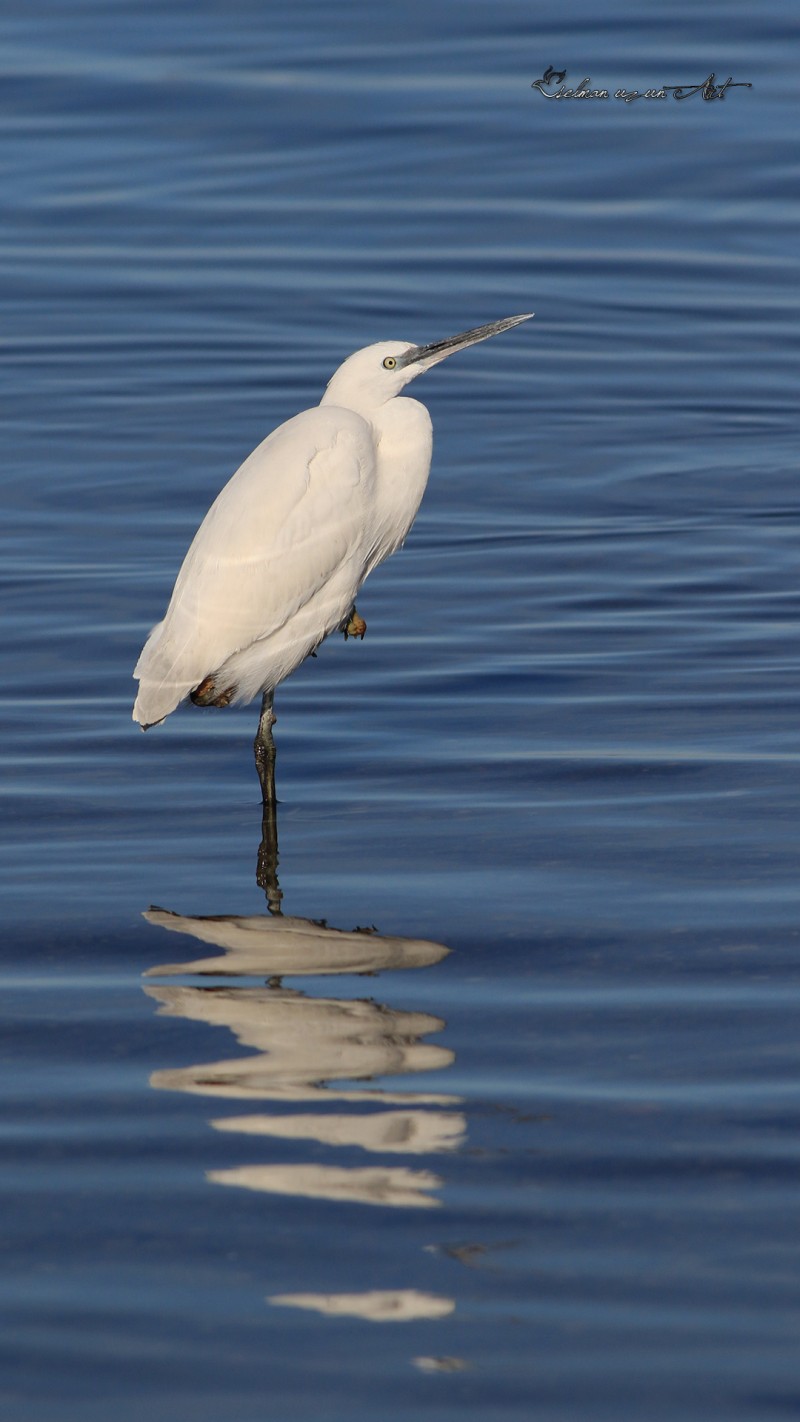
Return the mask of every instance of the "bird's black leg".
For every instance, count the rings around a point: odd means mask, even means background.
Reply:
[[[257,882],[265,892],[270,913],[277,915],[281,913],[282,895],[277,878],[278,856],[277,804],[275,782],[276,750],[272,730],[276,718],[273,713],[273,691],[264,691],[258,729],[254,743],[254,754],[262,792],[262,834],[257,863]]]

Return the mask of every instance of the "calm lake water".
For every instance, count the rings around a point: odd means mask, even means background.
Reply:
[[[797,177],[789,5],[544,6],[514,1],[268,6],[251,3],[13,0],[4,17],[0,140],[6,220],[0,240],[4,447],[0,526],[3,586],[2,815],[3,1258],[0,1405],[11,1422],[354,1422],[463,1419],[753,1422],[800,1413],[800,978],[797,384]],[[421,343],[530,308],[536,321],[451,360],[413,388],[433,412],[436,440],[430,489],[406,549],[371,578],[358,603],[370,626],[363,644],[332,639],[277,696],[282,918],[271,918],[255,878],[261,810],[251,751],[255,711],[183,711],[145,737],[131,724],[132,666],[200,518],[228,474],[276,423],[317,400],[333,368],[355,347],[390,336]],[[741,81],[721,100],[615,101],[613,91],[701,81]],[[610,90],[609,101],[548,101],[530,87],[549,64]]]

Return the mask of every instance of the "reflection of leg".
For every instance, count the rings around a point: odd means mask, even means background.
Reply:
[[[266,894],[270,913],[279,914],[282,895],[279,887],[277,874],[278,858],[277,801],[275,786],[275,774],[276,752],[272,730],[275,720],[273,712],[273,691],[264,691],[259,724],[254,744],[254,754],[262,792],[262,836],[258,854],[257,881]]]

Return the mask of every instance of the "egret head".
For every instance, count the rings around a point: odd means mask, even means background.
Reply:
[[[364,413],[386,403],[398,395],[409,382],[450,355],[511,328],[531,318],[532,312],[489,323],[447,339],[421,346],[399,341],[380,342],[357,351],[341,365],[330,380],[321,403],[339,405]]]

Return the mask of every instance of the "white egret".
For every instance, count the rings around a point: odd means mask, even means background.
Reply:
[[[319,405],[284,422],[255,449],[222,490],[205,517],[182,564],[165,617],[151,632],[133,673],[140,683],[132,718],[145,729],[164,720],[189,695],[195,704],[225,706],[262,694],[262,709],[255,749],[263,789],[265,760],[275,758],[271,735],[273,691],[334,629],[362,637],[367,626],[355,611],[355,596],[369,573],[403,543],[414,521],[429,475],[433,429],[425,406],[400,394],[410,381],[453,353],[529,320],[528,313],[486,324],[449,339],[421,346],[399,341],[380,342],[353,353],[334,374]]]

